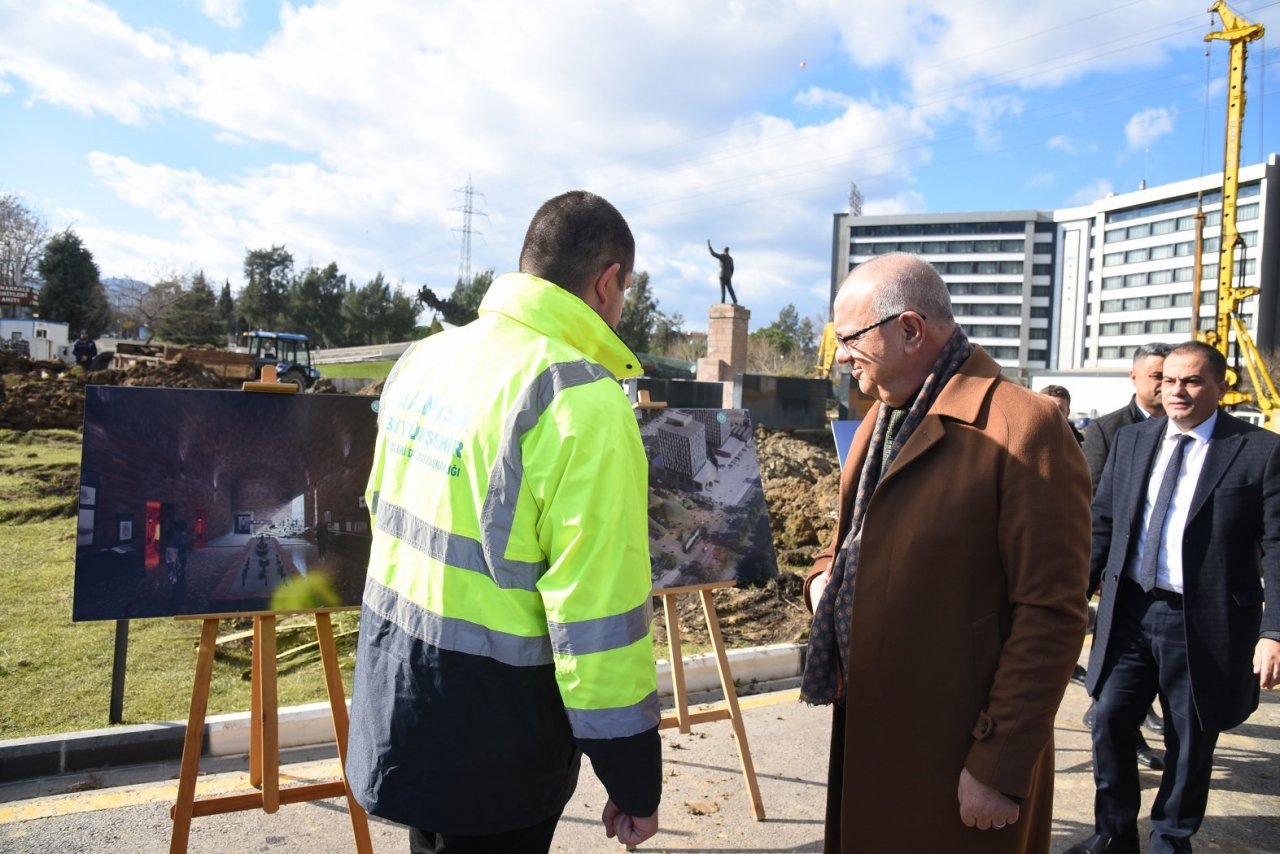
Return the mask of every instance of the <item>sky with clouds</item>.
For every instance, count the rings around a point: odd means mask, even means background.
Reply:
[[[513,269],[529,218],[543,200],[566,189],[585,188],[609,198],[627,217],[637,238],[637,269],[647,270],[662,309],[684,315],[686,329],[705,329],[707,306],[718,299],[718,265],[705,244],[732,247],[736,292],[761,327],[789,303],[810,318],[824,312],[831,271],[832,215],[847,207],[850,182],[858,183],[866,213],[1052,208],[1084,203],[1114,191],[1190,178],[1221,167],[1227,46],[1202,37],[1220,26],[1199,0],[1078,0],[935,0],[874,4],[832,0],[647,0],[643,3],[563,0],[331,0],[307,4],[240,0],[59,0],[53,3],[0,0],[0,192],[16,192],[55,229],[72,227],[94,254],[103,275],[147,279],[197,270],[240,289],[245,250],[284,244],[300,267],[333,263],[359,284],[380,272],[412,293],[423,283],[447,294],[459,274],[465,185],[474,186],[470,267]],[[1277,148],[1277,111],[1264,109],[1280,36],[1280,2],[1236,0],[1234,10],[1272,34],[1251,45],[1243,161],[1260,162]]]

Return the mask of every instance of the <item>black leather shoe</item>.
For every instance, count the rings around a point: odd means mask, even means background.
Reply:
[[[1096,704],[1092,703],[1083,715],[1082,722],[1086,729],[1092,730],[1096,714]]]
[[[1141,854],[1135,832],[1132,838],[1120,837],[1112,837],[1096,834],[1085,840],[1067,849],[1063,854]]]
[[[1078,664],[1074,666],[1074,670],[1070,678],[1071,681],[1083,686],[1086,681],[1087,672],[1083,667]]]
[[[1138,764],[1152,769],[1152,771],[1164,771],[1165,767],[1165,755],[1151,748],[1146,739],[1139,732],[1138,737],[1138,749],[1134,751],[1138,758]]]
[[[1162,717],[1156,712],[1153,706],[1148,712],[1145,719],[1145,725],[1153,734],[1162,735],[1164,731],[1164,723]]]

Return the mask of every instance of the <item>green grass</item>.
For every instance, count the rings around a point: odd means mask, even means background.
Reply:
[[[0,510],[3,514],[0,569],[0,740],[108,726],[115,622],[71,622],[75,550],[75,509],[81,441],[76,431],[0,432]],[[185,719],[188,715],[200,620],[150,619],[131,621],[123,709],[125,724]],[[316,636],[302,626],[308,617],[281,619],[279,701],[282,706],[325,700],[326,694],[319,656],[304,646]],[[214,667],[208,714],[248,710],[250,706],[250,645],[243,641],[220,644]],[[355,613],[334,615],[340,664],[348,697],[354,660]],[[40,496],[37,482],[54,480],[70,472],[69,490],[55,496]],[[251,620],[221,622],[221,637],[251,627]],[[47,518],[38,516],[51,503],[55,506]]]
[[[368,378],[374,380],[386,378],[395,362],[395,360],[376,361],[349,363],[325,364],[317,366],[321,373],[322,377],[349,377]]]
[[[28,433],[0,429],[0,524],[6,525],[74,515],[78,489],[78,471],[80,460],[80,438],[78,432],[69,430],[39,430]]]

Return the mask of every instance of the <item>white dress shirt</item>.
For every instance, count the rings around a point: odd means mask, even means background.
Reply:
[[[1184,434],[1194,438],[1185,450],[1182,464],[1171,501],[1157,562],[1156,587],[1179,593],[1183,593],[1183,566],[1182,539],[1188,518],[1194,493],[1204,464],[1218,415],[1216,410],[1207,420]],[[1136,549],[1126,570],[1130,578],[1137,581],[1138,571],[1142,564],[1147,529],[1152,523],[1159,524],[1159,520],[1151,520],[1151,514],[1158,496],[1163,475],[1176,444],[1177,437],[1185,433],[1169,420],[1149,478],[1143,510],[1143,522],[1136,538]]]

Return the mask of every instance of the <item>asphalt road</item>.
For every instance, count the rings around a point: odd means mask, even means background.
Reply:
[[[661,813],[662,831],[639,850],[661,852],[820,852],[830,712],[799,705],[793,691],[744,699],[746,729],[767,819],[753,820],[729,723],[723,721],[694,727],[690,734],[663,731],[665,788]],[[58,852],[167,852],[172,827],[168,812],[176,794],[176,763],[0,785],[0,851],[16,854],[54,854]],[[1248,723],[1220,738],[1207,819],[1196,841],[1196,850],[1236,854],[1280,851],[1280,694],[1271,692]],[[329,854],[354,850],[345,802],[334,800],[284,806],[274,816],[254,811],[195,818],[188,850],[195,854],[237,852]],[[1079,722],[1087,704],[1082,687],[1071,685],[1058,716],[1054,851],[1058,852],[1092,832],[1092,781],[1088,733]],[[558,830],[554,852],[592,852],[620,850],[601,833],[598,816],[606,797],[584,762],[584,774]],[[197,796],[248,790],[243,758],[203,762]],[[282,771],[281,786],[306,780],[336,779],[337,765],[332,750],[292,753]],[[406,830],[374,819],[370,823],[375,853],[407,851]],[[1144,805],[1149,805],[1159,775],[1144,770]]]

